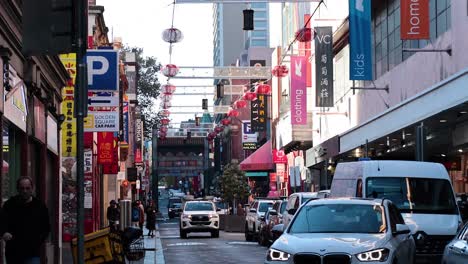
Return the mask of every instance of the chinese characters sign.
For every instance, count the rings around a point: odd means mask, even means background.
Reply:
[[[113,162],[114,140],[114,134],[110,132],[100,132],[102,133],[98,133],[97,137],[98,151],[97,150],[98,156],[98,161],[97,159],[98,164],[112,164]]]
[[[259,94],[258,96],[257,94],[257,100],[251,102],[251,131],[257,132],[261,132],[266,131],[267,112],[267,99],[265,95],[263,95]]]
[[[68,83],[66,87],[62,91],[62,98],[63,100],[61,106],[65,119],[61,126],[62,126],[62,157],[76,157],[76,124],[74,116],[74,88],[76,76],[76,54],[71,53],[69,54],[60,55],[61,60],[71,78]]]
[[[333,56],[332,31],[332,27],[315,27],[316,34],[315,45],[316,83],[316,107],[333,107],[334,103],[333,88]]]

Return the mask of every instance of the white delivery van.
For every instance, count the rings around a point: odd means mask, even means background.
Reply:
[[[406,223],[410,228],[416,242],[418,258],[431,257],[440,257],[443,253],[445,246],[455,235],[462,222],[449,176],[444,166],[438,163],[410,161],[382,160],[374,161],[345,162],[337,164],[330,191],[330,197],[353,197],[386,198],[392,201],[399,209]]]

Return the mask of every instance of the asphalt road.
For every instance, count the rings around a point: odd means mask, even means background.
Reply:
[[[230,263],[234,264],[243,263],[247,264],[254,263],[256,264],[264,262],[265,256],[267,251],[267,247],[262,247],[253,242],[246,242],[243,233],[233,233],[221,231],[219,238],[211,238],[209,233],[189,233],[187,239],[180,239],[179,234],[179,218],[168,219],[167,214],[167,199],[160,199],[160,211],[164,214],[158,218],[158,225],[159,239],[161,243],[162,251],[158,251],[161,256],[161,252],[165,263],[170,264],[183,264],[187,263],[194,264],[202,264],[221,263],[226,264]]]

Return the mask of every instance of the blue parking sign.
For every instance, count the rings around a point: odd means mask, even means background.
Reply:
[[[86,58],[88,78],[88,91],[118,91],[118,76],[119,78],[118,69],[118,52],[113,50],[87,50]]]

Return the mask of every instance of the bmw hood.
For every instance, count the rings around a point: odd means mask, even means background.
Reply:
[[[272,248],[286,252],[290,254],[294,254],[302,252],[305,253],[316,253],[321,255],[333,252],[342,252],[350,254],[355,254],[378,248],[385,243],[385,234],[378,234],[334,233],[312,233],[290,234],[285,233],[271,246]]]

